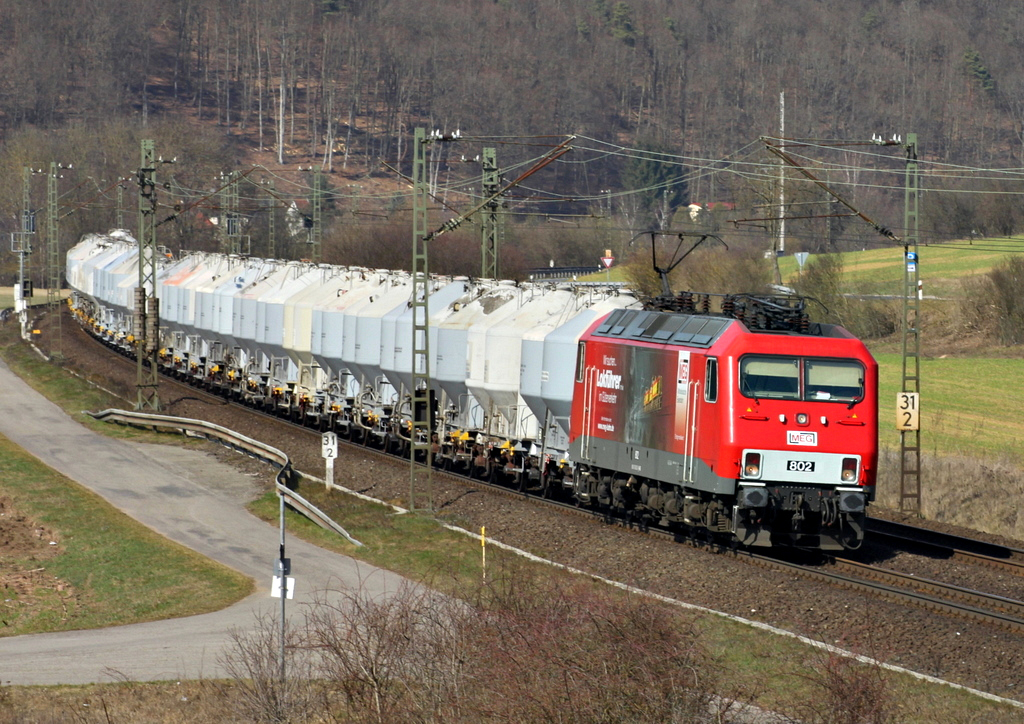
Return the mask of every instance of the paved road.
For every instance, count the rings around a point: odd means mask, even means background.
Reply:
[[[254,594],[225,610],[205,615],[104,629],[0,638],[0,684],[72,684],[107,681],[122,678],[141,681],[223,676],[219,659],[228,644],[231,629],[251,629],[258,615],[279,613],[281,600],[269,597],[273,562],[278,557],[279,529],[252,517],[242,506],[253,486],[244,475],[204,454],[168,446],[128,443],[99,436],[70,419],[64,412],[32,390],[0,360],[0,433],[66,476],[91,489],[134,518],[162,534],[254,578],[259,588]],[[398,589],[403,579],[393,574],[327,551],[288,536],[285,547],[296,579],[295,599],[287,602],[288,617],[301,616],[301,604],[308,603],[318,590],[362,587],[374,596]]]

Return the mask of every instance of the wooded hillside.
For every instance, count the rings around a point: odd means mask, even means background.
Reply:
[[[665,224],[673,208],[693,201],[738,203],[736,218],[756,216],[753,206],[777,195],[749,175],[712,173],[756,152],[761,135],[780,135],[780,93],[785,92],[785,135],[790,138],[865,139],[917,132],[923,159],[991,168],[1021,165],[1024,140],[1024,5],[986,0],[875,1],[657,0],[421,0],[417,2],[346,0],[129,0],[70,3],[0,1],[0,128],[4,141],[0,197],[13,213],[3,213],[3,230],[12,230],[21,200],[20,166],[55,159],[86,164],[97,186],[138,166],[136,137],[157,136],[164,152],[188,159],[192,167],[173,169],[176,188],[210,189],[213,177],[241,162],[275,163],[283,171],[317,163],[328,172],[389,177],[398,187],[411,162],[409,138],[416,126],[516,142],[501,147],[501,167],[529,161],[566,134],[579,134],[591,151],[585,162],[567,156],[526,194],[557,191],[563,202],[542,212],[600,215],[609,210],[628,231]],[[932,231],[947,237],[972,230],[980,222],[975,198],[937,205]],[[864,192],[888,223],[901,216],[902,197]],[[857,184],[854,165],[885,166],[885,162],[849,156],[844,183]],[[802,232],[806,240],[836,233],[816,221]],[[641,188],[648,196],[612,205],[613,196]],[[1009,211],[1000,233],[1015,228],[1019,219]],[[1008,190],[1002,179],[972,190]],[[939,180],[933,186],[956,190],[958,181]],[[178,228],[183,243],[199,232]],[[811,199],[794,187],[791,200]],[[901,170],[899,152],[889,168]]]
[[[777,129],[779,91],[789,91],[787,126],[791,136],[865,137],[869,134],[915,131],[927,138],[929,152],[953,162],[986,164],[1020,157],[1024,109],[1024,9],[1019,4],[974,0],[935,0],[928,2],[710,0],[682,3],[660,0],[449,1],[173,0],[161,3],[132,0],[56,3],[1,2],[4,126],[9,131],[27,123],[54,126],[72,118],[102,119],[110,115],[143,114],[170,101],[188,104],[227,127],[263,126],[265,143],[272,143],[280,93],[285,95],[288,143],[299,137],[319,154],[327,137],[346,141],[354,153],[393,159],[398,151],[398,132],[420,123],[444,129],[459,127],[481,134],[579,133],[626,142],[647,136],[680,152],[722,157],[759,134]]]

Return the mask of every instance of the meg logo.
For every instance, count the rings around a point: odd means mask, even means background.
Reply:
[[[817,433],[804,431],[787,431],[787,444],[801,446],[817,446]]]

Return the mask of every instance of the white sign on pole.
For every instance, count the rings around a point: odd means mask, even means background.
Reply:
[[[279,598],[281,597],[281,578],[278,576],[273,576],[271,591],[272,597]],[[294,598],[294,591],[295,581],[294,577],[286,577],[286,583],[287,587],[286,594],[286,598],[290,600]]]
[[[327,432],[322,434],[322,456],[326,459],[333,459],[337,457],[338,451],[338,441],[336,433],[332,432]]]
[[[794,255],[797,261],[800,268],[803,268],[809,256],[809,252],[796,252]]]
[[[614,257],[606,256],[600,258],[605,267],[606,268],[610,268],[614,261]]]

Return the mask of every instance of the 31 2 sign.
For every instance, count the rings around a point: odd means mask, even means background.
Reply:
[[[915,392],[899,392],[897,395],[897,417],[896,424],[897,430],[904,431],[915,431],[919,430],[920,415],[919,393]]]

